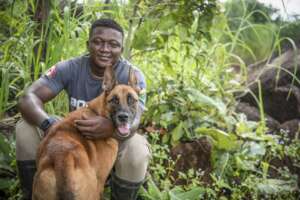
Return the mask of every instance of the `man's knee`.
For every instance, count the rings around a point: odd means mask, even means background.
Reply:
[[[17,160],[35,160],[36,154],[37,149],[40,142],[40,138],[38,129],[34,126],[26,122],[25,120],[21,119],[16,125],[16,156]]]
[[[123,156],[127,158],[124,161],[130,165],[134,168],[139,167],[139,166],[145,164],[143,163],[148,163],[151,155],[150,152],[150,148],[148,143],[146,139],[142,136],[137,134],[137,136],[133,138],[129,141],[126,144],[125,151],[122,153],[127,154]]]
[[[121,143],[118,158],[115,165],[116,173],[118,177],[128,181],[135,182],[139,182],[143,180],[145,178],[150,157],[151,157],[150,149],[149,145],[147,141],[143,136],[136,134],[136,135],[129,139]]]

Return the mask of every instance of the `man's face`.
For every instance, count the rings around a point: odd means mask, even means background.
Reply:
[[[123,41],[122,33],[114,29],[106,27],[96,27],[92,32],[89,39],[88,44],[88,49],[93,63],[96,67],[105,68],[108,66],[114,65],[118,60],[119,59],[123,49]]]

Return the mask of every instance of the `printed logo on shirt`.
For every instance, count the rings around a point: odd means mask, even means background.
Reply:
[[[74,99],[76,98],[72,97],[70,99],[70,104],[72,108],[72,111],[74,107],[74,110],[79,108],[82,107],[86,106],[86,101],[82,100]]]
[[[46,71],[46,76],[51,77],[51,78],[55,77],[56,73],[56,66],[55,65],[48,69],[47,73]]]

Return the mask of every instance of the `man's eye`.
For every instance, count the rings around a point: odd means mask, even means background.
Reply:
[[[103,41],[101,40],[93,40],[92,42],[96,45],[102,45],[103,43]]]
[[[120,44],[112,42],[110,42],[109,45],[111,48],[119,48],[120,46]]]

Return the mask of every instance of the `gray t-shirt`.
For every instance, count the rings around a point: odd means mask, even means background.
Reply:
[[[70,112],[80,107],[85,106],[86,102],[90,101],[102,93],[102,80],[97,79],[92,76],[90,65],[90,57],[87,55],[60,62],[55,65],[48,70],[40,79],[42,83],[46,85],[56,94],[63,90],[67,92],[69,99],[69,106]],[[124,59],[120,59],[114,67],[116,78],[119,84],[128,84],[129,76],[129,71],[132,66],[128,61]],[[138,84],[142,92],[140,96],[140,100],[142,108],[144,108],[146,98],[145,94],[146,84],[144,76],[140,70],[135,67],[133,67],[135,75],[137,76]]]

